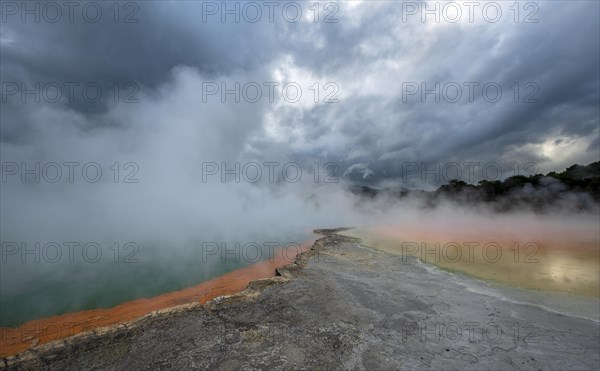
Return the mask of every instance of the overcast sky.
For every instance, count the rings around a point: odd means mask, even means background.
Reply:
[[[220,2],[187,2],[153,1],[120,4],[118,10],[102,1],[86,8],[82,2],[72,9],[72,20],[66,6],[61,6],[61,17],[52,6],[33,15],[3,4],[1,54],[3,90],[2,117],[2,154],[7,161],[26,153],[40,159],[87,157],[91,145],[76,144],[82,138],[101,147],[106,138],[120,138],[129,148],[145,146],[149,128],[177,131],[177,124],[190,129],[176,145],[178,133],[169,133],[154,151],[183,153],[194,161],[296,161],[305,163],[333,161],[340,166],[340,172],[373,180],[400,177],[406,162],[497,162],[507,169],[507,164],[536,162],[544,173],[574,164],[599,160],[599,3],[594,1],[521,2],[517,12],[512,2],[477,3],[472,9],[461,3],[448,7],[439,1],[437,14],[425,14],[422,2],[370,1],[319,3],[318,23],[312,2],[296,2],[291,4],[237,3],[239,11],[227,15]],[[262,87],[262,97],[253,104],[256,85],[249,86],[237,104],[234,95],[201,95],[224,82],[229,90],[253,82]],[[35,89],[35,82],[41,83],[41,102],[21,93],[7,95],[7,81]],[[101,84],[103,95],[98,103],[81,99],[82,85],[91,82]],[[62,85],[62,98],[59,103],[49,102],[55,93],[42,87],[50,81]],[[299,102],[293,102],[296,88],[283,95],[282,85],[295,81],[303,92]],[[65,82],[79,82],[69,103]],[[269,101],[267,82],[275,82],[273,103]],[[112,104],[115,82],[119,84],[118,104]],[[435,91],[437,82],[440,94],[421,95],[422,88]],[[122,103],[129,92],[138,103]],[[329,93],[338,103],[326,103]],[[303,17],[295,19],[299,6]],[[98,3],[103,13],[96,17]],[[436,9],[434,1],[426,9]],[[459,86],[463,95],[456,99]]]

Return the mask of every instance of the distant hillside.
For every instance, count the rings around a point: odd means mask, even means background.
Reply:
[[[561,173],[551,172],[545,175],[539,174],[528,176],[519,175],[510,177],[502,181],[480,181],[478,185],[470,184],[460,180],[453,180],[434,191],[410,190],[402,187],[380,189],[364,186],[355,185],[350,187],[350,191],[354,194],[366,198],[389,197],[398,198],[413,197],[421,199],[425,206],[433,207],[443,201],[448,201],[471,205],[487,203],[499,211],[525,206],[540,210],[553,206],[566,206],[577,209],[588,209],[596,207],[600,204],[600,161],[585,165],[572,165]]]

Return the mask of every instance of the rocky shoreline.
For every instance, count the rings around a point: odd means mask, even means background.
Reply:
[[[157,311],[168,310],[185,304],[196,303],[203,304],[217,297],[236,294],[246,289],[249,283],[256,280],[275,276],[277,268],[295,261],[296,255],[310,249],[317,238],[317,235],[300,244],[294,246],[296,254],[288,256],[287,249],[274,250],[272,255],[267,259],[231,271],[224,274],[181,290],[169,292],[153,297],[148,298],[144,297],[122,303],[110,308],[100,308],[75,312],[69,312],[55,316],[36,319],[22,324],[16,327],[0,327],[0,360],[7,357],[16,355],[34,347],[70,337],[97,329],[114,327],[120,324],[131,322]]]
[[[298,255],[293,263],[276,270],[276,276],[251,282],[244,291],[234,295],[218,297],[204,304],[187,304],[155,312],[130,322],[85,333],[36,347],[14,356],[1,359],[0,368],[7,369],[208,369],[464,369],[593,369],[599,367],[600,328],[598,322],[551,312],[541,308],[512,302],[487,295],[485,282],[474,282],[427,266],[414,259],[404,259],[360,246],[358,239],[337,234],[342,229],[314,230],[324,236],[316,241],[310,250]]]

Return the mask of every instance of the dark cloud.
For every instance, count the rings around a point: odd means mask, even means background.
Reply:
[[[422,23],[418,16],[402,21],[402,5],[392,2],[340,4],[335,15],[337,23],[312,22],[309,4],[302,3],[305,19],[297,23],[285,22],[277,10],[272,24],[265,13],[258,23],[221,21],[218,15],[203,19],[204,2],[138,2],[133,17],[138,23],[114,22],[109,4],[104,2],[101,22],[86,23],[77,12],[74,22],[22,22],[15,16],[2,24],[2,82],[69,82],[97,81],[106,93],[114,82],[134,82],[147,97],[159,97],[173,85],[173,71],[182,66],[197,70],[202,81],[271,81],[279,67],[286,80],[303,79],[305,96],[310,96],[311,79],[338,84],[340,104],[320,104],[263,104],[249,105],[237,126],[253,129],[251,135],[244,129],[223,125],[223,135],[230,139],[237,155],[252,154],[256,158],[314,158],[335,161],[347,167],[359,162],[375,169],[371,179],[401,176],[393,161],[440,161],[478,159],[485,161],[543,161],[549,168],[563,163],[539,152],[539,145],[565,136],[584,144],[580,148],[597,148],[599,107],[599,36],[598,3],[541,3],[536,23],[514,23],[507,8],[501,21],[493,24],[477,17],[474,23]],[[38,129],[36,112],[49,104],[22,104],[12,99],[3,103],[1,132],[3,144],[44,140]],[[97,126],[122,130],[133,125],[110,111],[110,93],[97,105],[79,99],[49,106],[76,115],[78,129],[93,133]],[[480,83],[473,102],[467,102],[468,89],[463,86],[463,97],[458,103],[421,101],[418,94],[405,101],[401,92],[405,81],[428,85],[471,82]],[[491,81],[503,88],[502,101],[493,104],[482,98],[479,87]],[[203,118],[197,118],[199,125],[212,126],[208,107]],[[591,161],[590,152],[582,152],[572,158],[580,162]],[[519,103],[512,102],[515,82],[519,83]],[[192,91],[191,105],[200,100],[201,91]],[[531,92],[538,103],[522,103]],[[121,9],[120,18],[130,12]],[[521,158],[510,159],[517,152]]]

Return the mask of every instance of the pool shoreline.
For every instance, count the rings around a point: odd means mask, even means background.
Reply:
[[[28,321],[16,327],[0,328],[0,358],[12,357],[33,348],[56,341],[68,338],[89,332],[103,332],[143,318],[167,311],[204,304],[217,297],[237,294],[245,290],[250,283],[257,280],[276,276],[276,269],[294,262],[298,255],[310,249],[318,237],[315,236],[301,244],[297,255],[289,258],[283,249],[277,251],[272,258],[238,269],[188,288],[163,294],[150,298],[141,298],[121,303],[111,308],[104,308],[72,312]]]
[[[543,308],[514,302],[488,294],[489,286],[480,280],[473,280],[448,273],[410,258],[398,270],[401,257],[362,247],[359,239],[340,235],[338,230],[315,231],[323,236],[308,251],[298,255],[294,262],[276,270],[276,277],[254,280],[240,293],[216,298],[203,305],[195,303],[155,312],[129,323],[80,334],[61,341],[56,341],[5,359],[0,369],[78,368],[159,369],[164,367],[210,369],[275,369],[284,364],[291,368],[353,369],[355,365],[371,369],[539,369],[591,369],[598,364],[598,323],[577,317],[561,315]]]

